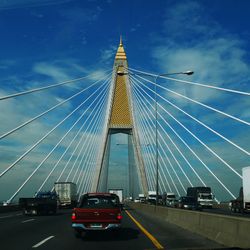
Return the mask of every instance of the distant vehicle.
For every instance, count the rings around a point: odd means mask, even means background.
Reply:
[[[23,214],[28,215],[36,215],[53,213],[54,215],[57,211],[58,203],[58,198],[56,193],[54,192],[38,192],[35,196],[34,198],[20,198],[19,201],[19,205],[22,210],[23,210]]]
[[[175,207],[175,205],[174,205],[176,202],[176,197],[174,193],[170,192],[164,192],[162,196],[163,205],[171,207]]]
[[[80,237],[82,232],[86,231],[103,230],[107,230],[116,229],[120,228],[121,224],[122,217],[121,212],[121,206],[118,195],[110,193],[87,193],[82,196],[79,203],[77,207],[73,209],[72,216],[72,226],[75,231],[76,237]]]
[[[177,207],[179,208],[193,210],[201,210],[202,208],[201,203],[200,205],[194,197],[187,196],[183,196],[178,200],[178,204]]]
[[[118,195],[120,202],[121,203],[125,202],[124,201],[123,194],[123,189],[109,189],[109,193],[112,193]]]
[[[75,183],[71,182],[55,182],[54,187],[55,191],[57,194],[59,198],[59,206],[62,207],[72,207],[72,208],[76,206],[78,197],[77,192],[77,188]]]
[[[156,196],[156,191],[148,191],[148,194],[147,203],[152,204],[156,205],[154,204],[156,204],[156,200],[157,194]],[[158,204],[160,204],[161,206],[162,202],[162,195],[158,195]]]
[[[146,196],[143,194],[139,194],[139,199],[141,203],[146,203]]]
[[[211,208],[213,207],[214,199],[214,195],[212,194],[211,189],[210,187],[206,187],[202,186],[203,187],[188,187],[187,190],[187,196],[189,196],[195,198],[198,203],[200,203],[202,207]]]
[[[241,213],[246,212],[250,212],[250,172],[250,167],[246,167],[242,169],[243,183],[243,187],[240,188],[239,196],[237,199],[233,200],[231,200],[230,204],[230,208],[232,212],[239,212]]]
[[[147,202],[150,204],[156,204],[156,191],[148,191],[148,195]]]
[[[141,202],[139,198],[135,198],[137,199],[134,199],[135,204],[136,203],[140,203]]]
[[[8,201],[4,201],[2,205],[4,206],[8,206],[9,205]]]

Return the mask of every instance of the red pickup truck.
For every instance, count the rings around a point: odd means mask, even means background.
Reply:
[[[74,228],[76,237],[80,237],[83,231],[100,230],[118,229],[121,225],[121,221],[122,217],[121,213],[122,207],[120,203],[119,198],[116,194],[106,193],[87,193],[82,196],[79,203],[77,207],[73,209],[72,216],[72,227]]]

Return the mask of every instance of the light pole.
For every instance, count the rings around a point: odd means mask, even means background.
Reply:
[[[171,73],[159,74],[156,76],[155,77],[155,84],[154,88],[155,98],[155,160],[156,170],[155,168],[156,174],[156,185],[156,206],[158,205],[159,201],[159,164],[158,159],[159,155],[158,148],[158,100],[157,95],[158,97],[157,90],[157,79],[162,76],[176,75],[178,74],[191,75],[195,72],[191,71],[186,71],[182,72],[177,72]]]

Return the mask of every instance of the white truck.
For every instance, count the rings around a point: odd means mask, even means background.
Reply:
[[[188,187],[187,190],[187,196],[192,197],[204,208],[212,208],[214,203],[214,196],[211,190],[211,187],[200,186],[198,187]]]
[[[78,197],[77,192],[77,188],[75,183],[71,182],[55,182],[54,187],[54,189],[57,194],[59,198],[59,206],[62,207],[75,207],[77,203],[77,199]]]
[[[120,202],[121,203],[123,204],[123,189],[109,189],[109,193],[112,193],[118,195]]]
[[[242,212],[240,213],[246,212],[250,212],[250,166],[248,167],[242,168],[243,185],[244,186],[240,188],[239,197],[236,199],[231,201],[230,203],[230,207],[232,212]]]
[[[171,207],[175,207],[177,200],[176,202],[176,197],[174,193],[170,192],[164,192],[162,196],[163,204],[163,205]]]
[[[148,195],[147,202],[150,204],[156,204],[156,191],[148,191]]]
[[[146,196],[145,195],[141,193],[140,195],[139,193],[139,200],[141,203],[145,203],[146,201]]]

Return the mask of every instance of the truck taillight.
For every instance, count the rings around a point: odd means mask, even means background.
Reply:
[[[77,219],[76,218],[76,214],[77,213],[73,212],[71,218],[73,220]]]
[[[122,215],[120,214],[118,214],[117,217],[118,220],[121,220],[122,219]]]

